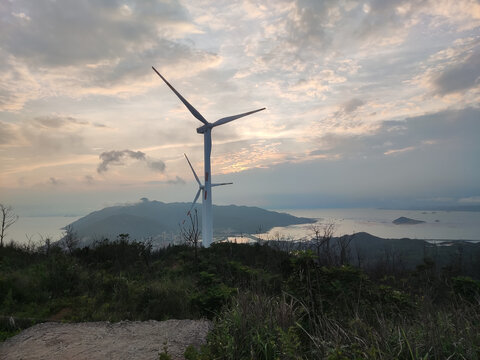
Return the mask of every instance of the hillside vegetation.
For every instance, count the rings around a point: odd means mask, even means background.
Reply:
[[[323,251],[300,250],[287,251],[280,242],[251,245],[224,243],[199,250],[197,259],[192,248],[185,246],[175,246],[153,251],[148,244],[132,241],[125,233],[113,241],[102,240],[89,247],[66,251],[57,246],[33,248],[10,245],[0,248],[0,314],[2,318],[0,335],[3,339],[34,323],[48,320],[77,321],[208,318],[214,320],[214,327],[209,335],[207,345],[200,349],[189,348],[184,356],[189,359],[480,359],[480,281],[463,275],[455,264],[440,270],[431,259],[427,258],[413,270],[399,270],[386,266],[380,270],[383,259],[379,259],[379,266],[365,270],[348,264],[348,258],[326,257]]]

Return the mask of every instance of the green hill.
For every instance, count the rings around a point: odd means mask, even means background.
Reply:
[[[165,233],[176,234],[179,230],[179,225],[185,217],[191,203],[165,203],[157,201],[149,201],[145,199],[138,203],[126,205],[109,207],[93,212],[82,218],[70,224],[79,237],[86,243],[104,237],[114,239],[120,234],[129,234],[132,239],[155,238]],[[239,206],[233,205],[223,206],[213,205],[214,233],[218,237],[230,234],[238,234],[242,233],[251,234],[261,231],[267,231],[274,227],[316,222],[314,219],[296,217],[289,214],[270,211],[256,207]],[[201,206],[197,206],[199,217],[199,224],[201,224]]]

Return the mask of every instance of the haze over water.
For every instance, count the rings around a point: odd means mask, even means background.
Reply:
[[[480,240],[480,212],[452,211],[389,210],[379,209],[299,209],[291,210],[274,210],[288,213],[295,216],[308,217],[318,219],[318,224],[335,223],[335,236],[339,236],[359,232],[367,232],[373,235],[384,238],[400,238],[450,240]],[[49,237],[53,240],[59,240],[62,234],[62,228],[78,219],[80,217],[20,217],[17,223],[12,226],[8,232],[7,241],[13,240],[17,243],[25,244],[30,239],[34,242],[40,243],[41,239]],[[274,228],[261,237],[266,238],[274,238],[278,235],[298,239],[311,235],[310,224]],[[401,216],[424,221],[426,223],[413,225],[396,225],[391,222]]]

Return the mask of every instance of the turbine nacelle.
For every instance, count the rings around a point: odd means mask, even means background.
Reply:
[[[213,127],[212,124],[208,123],[208,124],[202,126],[196,129],[197,133],[200,134],[204,134],[207,130],[212,128]]]

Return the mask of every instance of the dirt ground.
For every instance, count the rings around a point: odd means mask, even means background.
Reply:
[[[130,359],[158,359],[158,354],[163,351],[165,344],[172,359],[183,359],[184,351],[189,344],[197,347],[205,343],[207,334],[211,327],[211,323],[206,320],[179,320],[155,321],[146,321],[148,322],[125,321],[117,323],[101,322],[66,324],[49,322],[36,325],[7,340],[0,344],[0,360],[52,360],[63,359],[88,360],[113,359],[117,360]]]

